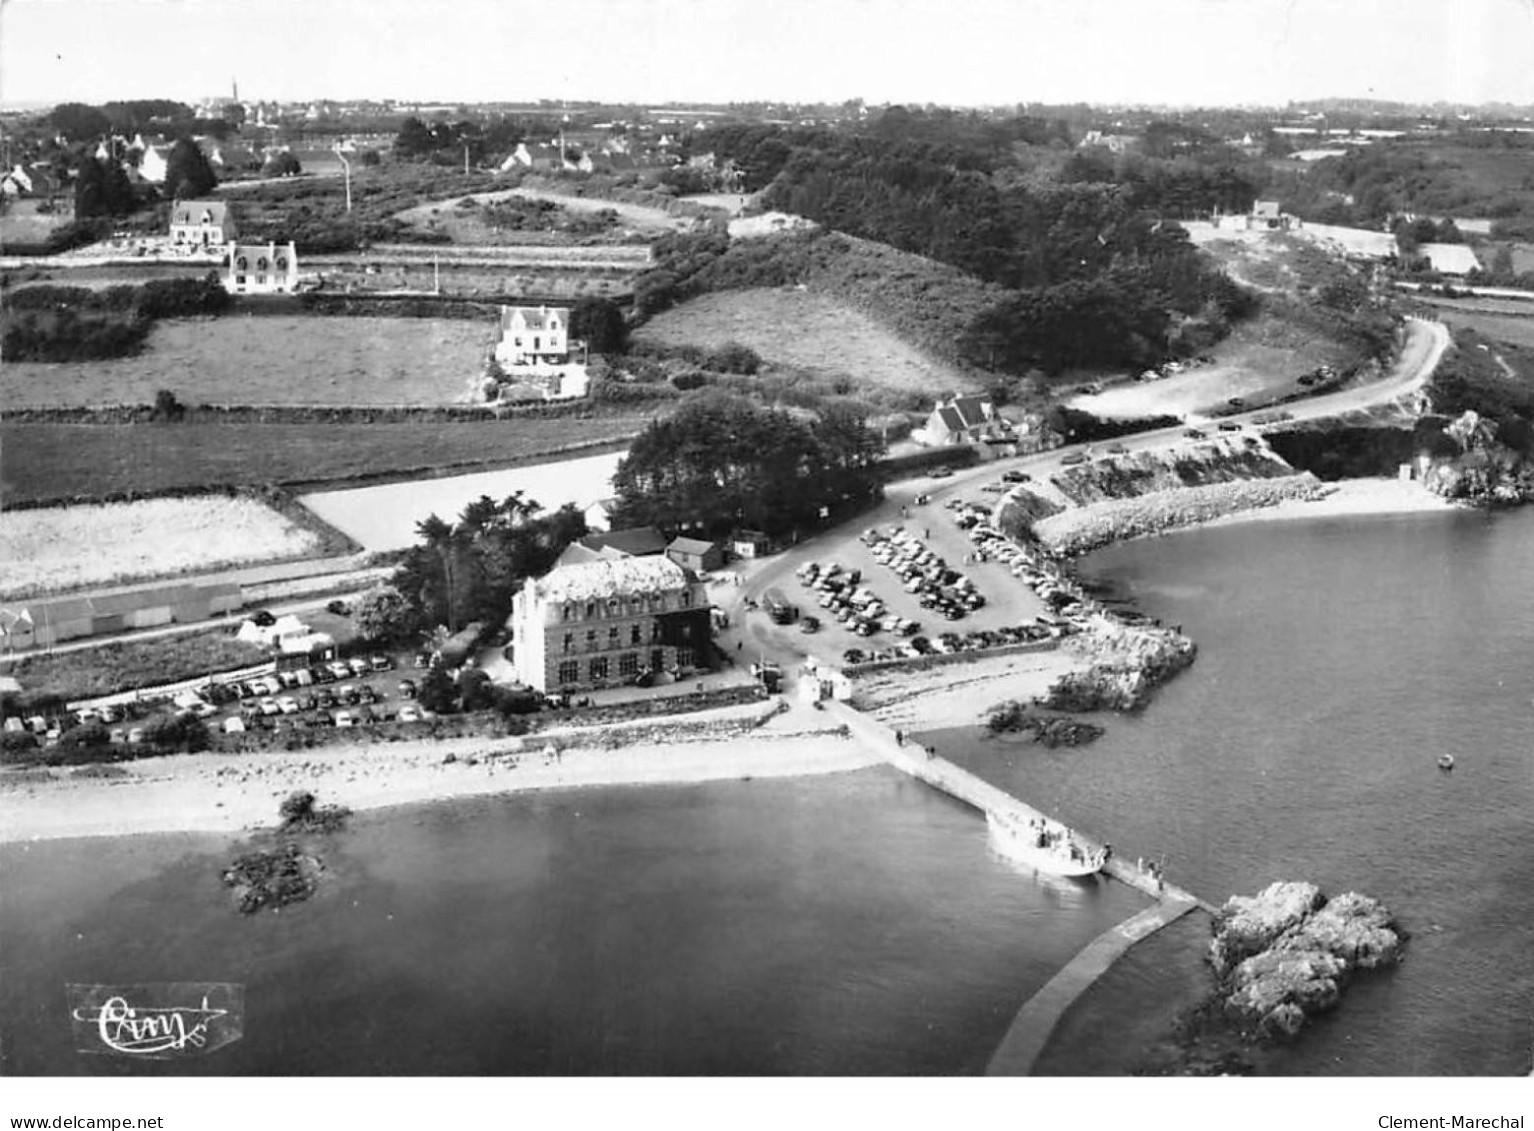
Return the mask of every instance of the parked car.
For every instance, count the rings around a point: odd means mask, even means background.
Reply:
[[[370,669],[375,672],[385,671],[393,668],[394,664],[391,658],[385,655],[375,654],[368,658]]]
[[[397,717],[397,721],[406,723],[422,721],[422,716],[420,711],[415,705],[407,705],[400,708]]]
[[[1109,445],[1106,450],[1110,454],[1127,454],[1128,448],[1122,443],[1115,442]]]
[[[1195,428],[1190,428],[1183,431],[1183,436],[1188,439],[1197,440],[1205,439],[1205,433]]]
[[[339,711],[334,715],[335,725],[339,728],[348,728],[355,725],[355,721],[351,713],[347,711]]]
[[[406,679],[399,682],[398,689],[400,696],[406,698],[414,698],[417,692],[417,686],[414,680]]]
[[[806,616],[801,619],[800,629],[802,633],[811,634],[818,632],[821,626],[820,621],[816,616]]]
[[[284,714],[297,714],[300,709],[297,699],[291,696],[285,696],[278,700],[278,704],[280,711]]]
[[[350,614],[350,609],[346,602],[340,599],[336,599],[329,602],[326,606],[327,612],[339,616],[346,616]]]
[[[1019,470],[1014,469],[1008,471],[1003,474],[1002,478],[1004,482],[1012,484],[1030,482],[1032,478],[1029,473]]]
[[[244,721],[239,715],[233,715],[228,717],[223,720],[223,731],[227,734],[244,733],[247,729]]]
[[[1060,464],[1069,466],[1078,465],[1085,462],[1087,457],[1084,452],[1076,451],[1067,454],[1061,457]]]
[[[1223,432],[1237,432],[1241,431],[1243,426],[1239,423],[1233,422],[1223,422],[1218,425],[1218,429]]]

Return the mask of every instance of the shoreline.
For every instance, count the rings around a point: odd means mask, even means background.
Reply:
[[[688,784],[760,777],[805,776],[849,772],[885,763],[881,755],[837,730],[819,713],[789,711],[779,715],[776,702],[765,716],[760,704],[709,712],[709,718],[678,725],[553,730],[521,738],[422,740],[320,750],[242,754],[180,754],[115,764],[122,776],[78,777],[68,772],[50,780],[0,777],[0,845],[47,840],[184,832],[242,834],[276,826],[278,802],[294,790],[311,789],[322,804],[339,804],[359,812],[423,803],[551,789],[656,784]]]

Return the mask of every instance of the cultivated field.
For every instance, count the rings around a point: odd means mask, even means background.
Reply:
[[[612,494],[611,477],[623,453],[612,452],[498,471],[419,480],[305,495],[299,500],[316,514],[371,552],[404,549],[417,543],[416,524],[433,513],[451,521],[468,503],[484,495],[500,500],[518,491],[550,511],[571,502],[583,507]]]
[[[0,512],[0,559],[6,563],[0,582],[0,596],[74,589],[134,578],[162,576],[297,556],[317,548],[318,538],[267,507],[248,499],[209,496],[201,497]]]
[[[502,467],[579,444],[630,439],[648,423],[651,414],[618,413],[591,418],[559,417],[494,421],[360,424],[195,423],[150,425],[0,424],[0,503],[100,497],[128,491],[160,492],[211,485],[312,484],[409,473],[422,474],[441,468]]]
[[[0,403],[12,408],[153,403],[157,389],[170,389],[185,404],[314,405],[430,405],[475,400],[482,360],[493,344],[495,326],[482,320],[279,316],[243,318],[238,315],[209,320],[177,320],[158,323],[141,355],[107,361],[63,364],[13,363],[0,367]]]
[[[758,288],[701,295],[659,315],[636,332],[636,339],[670,346],[693,345],[710,348],[732,341],[747,345],[767,361],[791,366],[829,377],[851,377],[855,388],[880,387],[894,390],[938,393],[969,388],[973,383],[955,368],[907,344],[871,318],[822,294],[781,288]]]

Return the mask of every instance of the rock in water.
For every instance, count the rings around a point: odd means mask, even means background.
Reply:
[[[1232,896],[1218,914],[1215,925],[1216,935],[1210,946],[1210,960],[1219,976],[1223,977],[1245,959],[1267,949],[1283,934],[1296,926],[1311,912],[1324,903],[1324,896],[1314,884],[1277,882],[1265,889],[1254,898]]]
[[[1351,891],[1328,901],[1315,885],[1304,883],[1274,883],[1254,898],[1232,897],[1218,915],[1208,956],[1220,979],[1219,996],[1225,1016],[1246,1032],[1267,1036],[1294,1036],[1310,1016],[1336,1007],[1348,978],[1356,968],[1373,969],[1396,962],[1400,956],[1401,938],[1388,911],[1378,901]]]

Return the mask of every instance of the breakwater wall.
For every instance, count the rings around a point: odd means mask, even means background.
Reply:
[[[1160,875],[1116,857],[1106,865],[1103,873],[1148,895],[1156,902],[1093,940],[1023,1006],[988,1065],[987,1075],[1027,1075],[1065,1012],[1130,946],[1197,908],[1214,914],[1214,906],[1167,882]],[[891,728],[843,703],[827,701],[824,710],[847,725],[850,735],[867,743],[897,769],[984,813],[990,825],[1022,830],[1037,820],[1059,823],[1010,794],[917,745],[902,743]],[[1101,851],[1102,844],[1071,830],[1070,837],[1090,853]]]
[[[1034,535],[1053,552],[1066,556],[1076,556],[1121,540],[1160,533],[1291,500],[1311,500],[1324,497],[1330,490],[1310,473],[1278,478],[1228,482],[1164,491],[1151,495],[1096,503],[1041,520],[1033,528]]]

